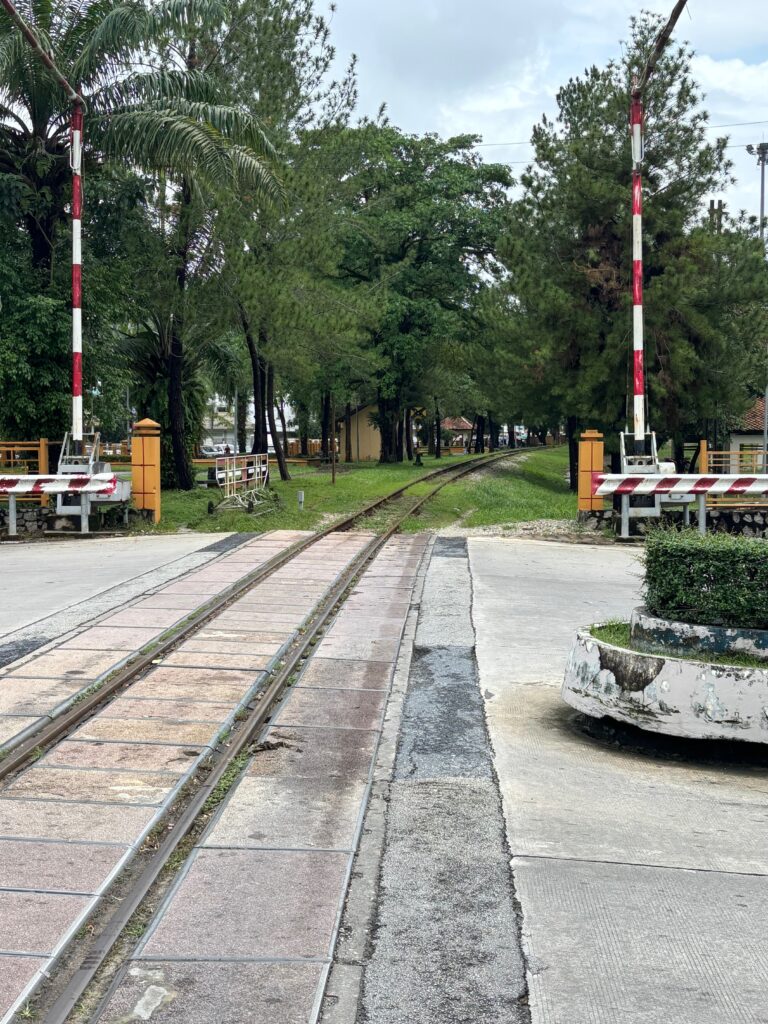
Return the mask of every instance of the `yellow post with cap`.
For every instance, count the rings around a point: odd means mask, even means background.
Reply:
[[[595,430],[586,430],[581,433],[579,442],[578,465],[578,511],[598,511],[604,509],[604,498],[592,494],[592,472],[602,472],[604,468],[604,442],[602,433]]]
[[[131,462],[132,468],[132,498],[136,508],[151,511],[153,523],[159,523],[161,518],[161,449],[160,438],[161,428],[159,424],[149,419],[144,419],[134,425],[132,437]]]

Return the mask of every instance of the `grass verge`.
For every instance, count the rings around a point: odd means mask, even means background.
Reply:
[[[681,652],[673,651],[668,656],[702,663],[740,668],[756,668],[764,670],[768,669],[768,661],[754,658],[747,655],[737,654],[730,655],[714,654],[692,651]],[[615,646],[635,651],[641,654],[655,654],[662,656],[661,652],[652,652],[633,645],[630,639],[630,626],[628,622],[611,621],[590,628],[590,633],[597,639]]]
[[[462,527],[468,528],[525,522],[542,519],[557,520],[576,520],[577,504],[576,495],[570,492],[567,481],[568,457],[567,448],[534,449],[515,459],[506,460],[447,486],[404,524],[403,531],[443,528],[458,521]],[[418,493],[417,487],[409,493]]]

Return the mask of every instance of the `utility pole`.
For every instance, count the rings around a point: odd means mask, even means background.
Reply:
[[[749,144],[746,148],[749,154],[757,157],[757,161],[760,168],[760,178],[761,182],[760,193],[760,217],[759,224],[761,241],[765,241],[765,183],[766,163],[768,159],[768,142],[763,142],[755,146]],[[764,396],[763,439],[763,454],[764,472],[768,472],[768,383],[767,381]]]
[[[82,149],[83,113],[86,107],[85,100],[60,71],[34,31],[21,16],[11,0],[0,0],[12,22],[16,26],[44,66],[49,70],[72,104],[70,127],[70,162],[73,188],[71,217],[72,223],[72,417],[71,436],[75,454],[81,454],[83,435],[82,382],[82,307],[81,244],[82,195]]]

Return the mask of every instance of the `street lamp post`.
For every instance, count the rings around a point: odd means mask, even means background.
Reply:
[[[760,238],[764,243],[765,235],[765,182],[766,162],[768,162],[768,142],[762,142],[756,146],[750,145],[746,147],[748,154],[756,156],[760,171],[761,184],[760,189],[760,218],[759,222]],[[764,471],[768,472],[768,383],[767,381],[764,396],[763,439],[763,455]]]

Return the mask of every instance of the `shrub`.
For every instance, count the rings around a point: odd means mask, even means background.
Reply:
[[[701,535],[692,531],[657,530],[648,535],[645,558],[645,586],[646,604],[651,613],[666,618],[692,623],[763,629],[768,629],[768,545],[765,541],[723,534]]]

